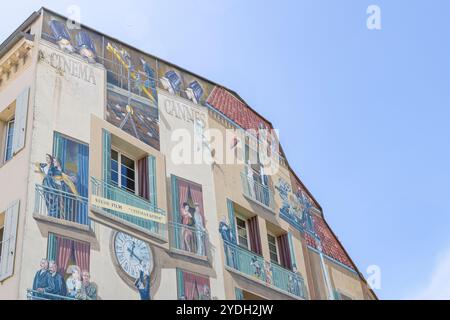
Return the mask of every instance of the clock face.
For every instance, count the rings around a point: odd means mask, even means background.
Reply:
[[[114,238],[114,250],[115,256],[120,267],[127,275],[134,279],[138,278],[141,270],[147,271],[149,275],[153,269],[153,257],[149,245],[143,241],[121,232],[117,232]]]

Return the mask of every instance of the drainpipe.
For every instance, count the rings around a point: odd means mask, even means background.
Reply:
[[[322,246],[319,238],[317,236],[316,238],[316,247],[319,252],[320,262],[321,260],[321,265],[324,277],[324,280],[327,288],[328,294],[328,299],[331,300],[335,300],[334,293],[329,276],[328,271],[326,267],[324,259],[322,250]]]

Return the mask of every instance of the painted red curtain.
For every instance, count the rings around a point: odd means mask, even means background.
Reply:
[[[292,268],[292,261],[289,246],[288,234],[283,234],[277,238],[279,252],[280,260],[280,264],[285,268],[291,270]]]
[[[81,242],[66,238],[58,236],[56,236],[57,245],[56,258],[56,262],[58,267],[58,271],[61,275],[65,275],[68,267],[69,262],[72,256],[74,256],[76,265],[79,266],[82,271],[90,271],[90,243]]]
[[[207,289],[210,293],[210,286],[209,279],[204,277],[185,272],[183,272],[184,290],[186,300],[198,300],[205,291],[205,286]]]
[[[81,271],[89,271],[90,263],[90,244],[88,243],[73,241],[74,249],[74,253],[76,264],[80,267]]]
[[[139,196],[140,196],[148,200],[149,200],[150,195],[149,188],[149,178],[148,165],[148,161],[147,157],[141,158],[143,159],[138,160],[138,190]]]
[[[181,211],[183,207],[183,203],[186,202],[187,202],[189,194],[189,184],[186,182],[182,180],[177,179],[178,188],[179,204],[179,211],[180,209],[179,215],[180,223],[181,221]]]
[[[261,240],[258,222],[258,218],[259,217],[255,216],[249,219],[248,218],[249,231],[250,247],[251,251],[260,255],[262,255],[262,249]]]
[[[190,188],[191,196],[194,203],[198,203],[199,205],[200,212],[202,216],[204,224],[205,224],[205,219],[203,203],[202,191],[200,186],[195,185],[191,185]]]
[[[58,271],[61,275],[65,275],[68,265],[70,259],[72,255],[72,246],[73,248],[72,240],[58,236],[56,237],[57,241],[57,248],[56,261],[58,269]]]

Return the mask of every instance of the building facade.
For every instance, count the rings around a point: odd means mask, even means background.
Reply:
[[[270,123],[250,107],[233,91],[87,27],[72,24],[58,14],[43,8],[31,15],[0,47],[0,299],[183,299],[187,300],[230,299],[377,299],[326,222],[321,207],[290,167]]]

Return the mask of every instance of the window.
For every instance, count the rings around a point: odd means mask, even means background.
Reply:
[[[270,255],[270,261],[278,264],[279,263],[278,256],[277,245],[276,241],[276,237],[270,234],[267,234],[268,239],[268,243]]]
[[[15,120],[14,118],[9,121],[8,122],[6,128],[5,141],[5,145],[4,162],[5,162],[9,161],[12,157],[13,153],[13,147],[12,149],[13,141],[13,136]]]
[[[118,151],[111,149],[111,179],[114,184],[132,193],[136,193],[136,176],[135,161],[131,159]]]
[[[238,244],[243,247],[247,249],[248,249],[248,235],[247,224],[245,220],[239,217],[236,217],[236,224],[238,239]]]

